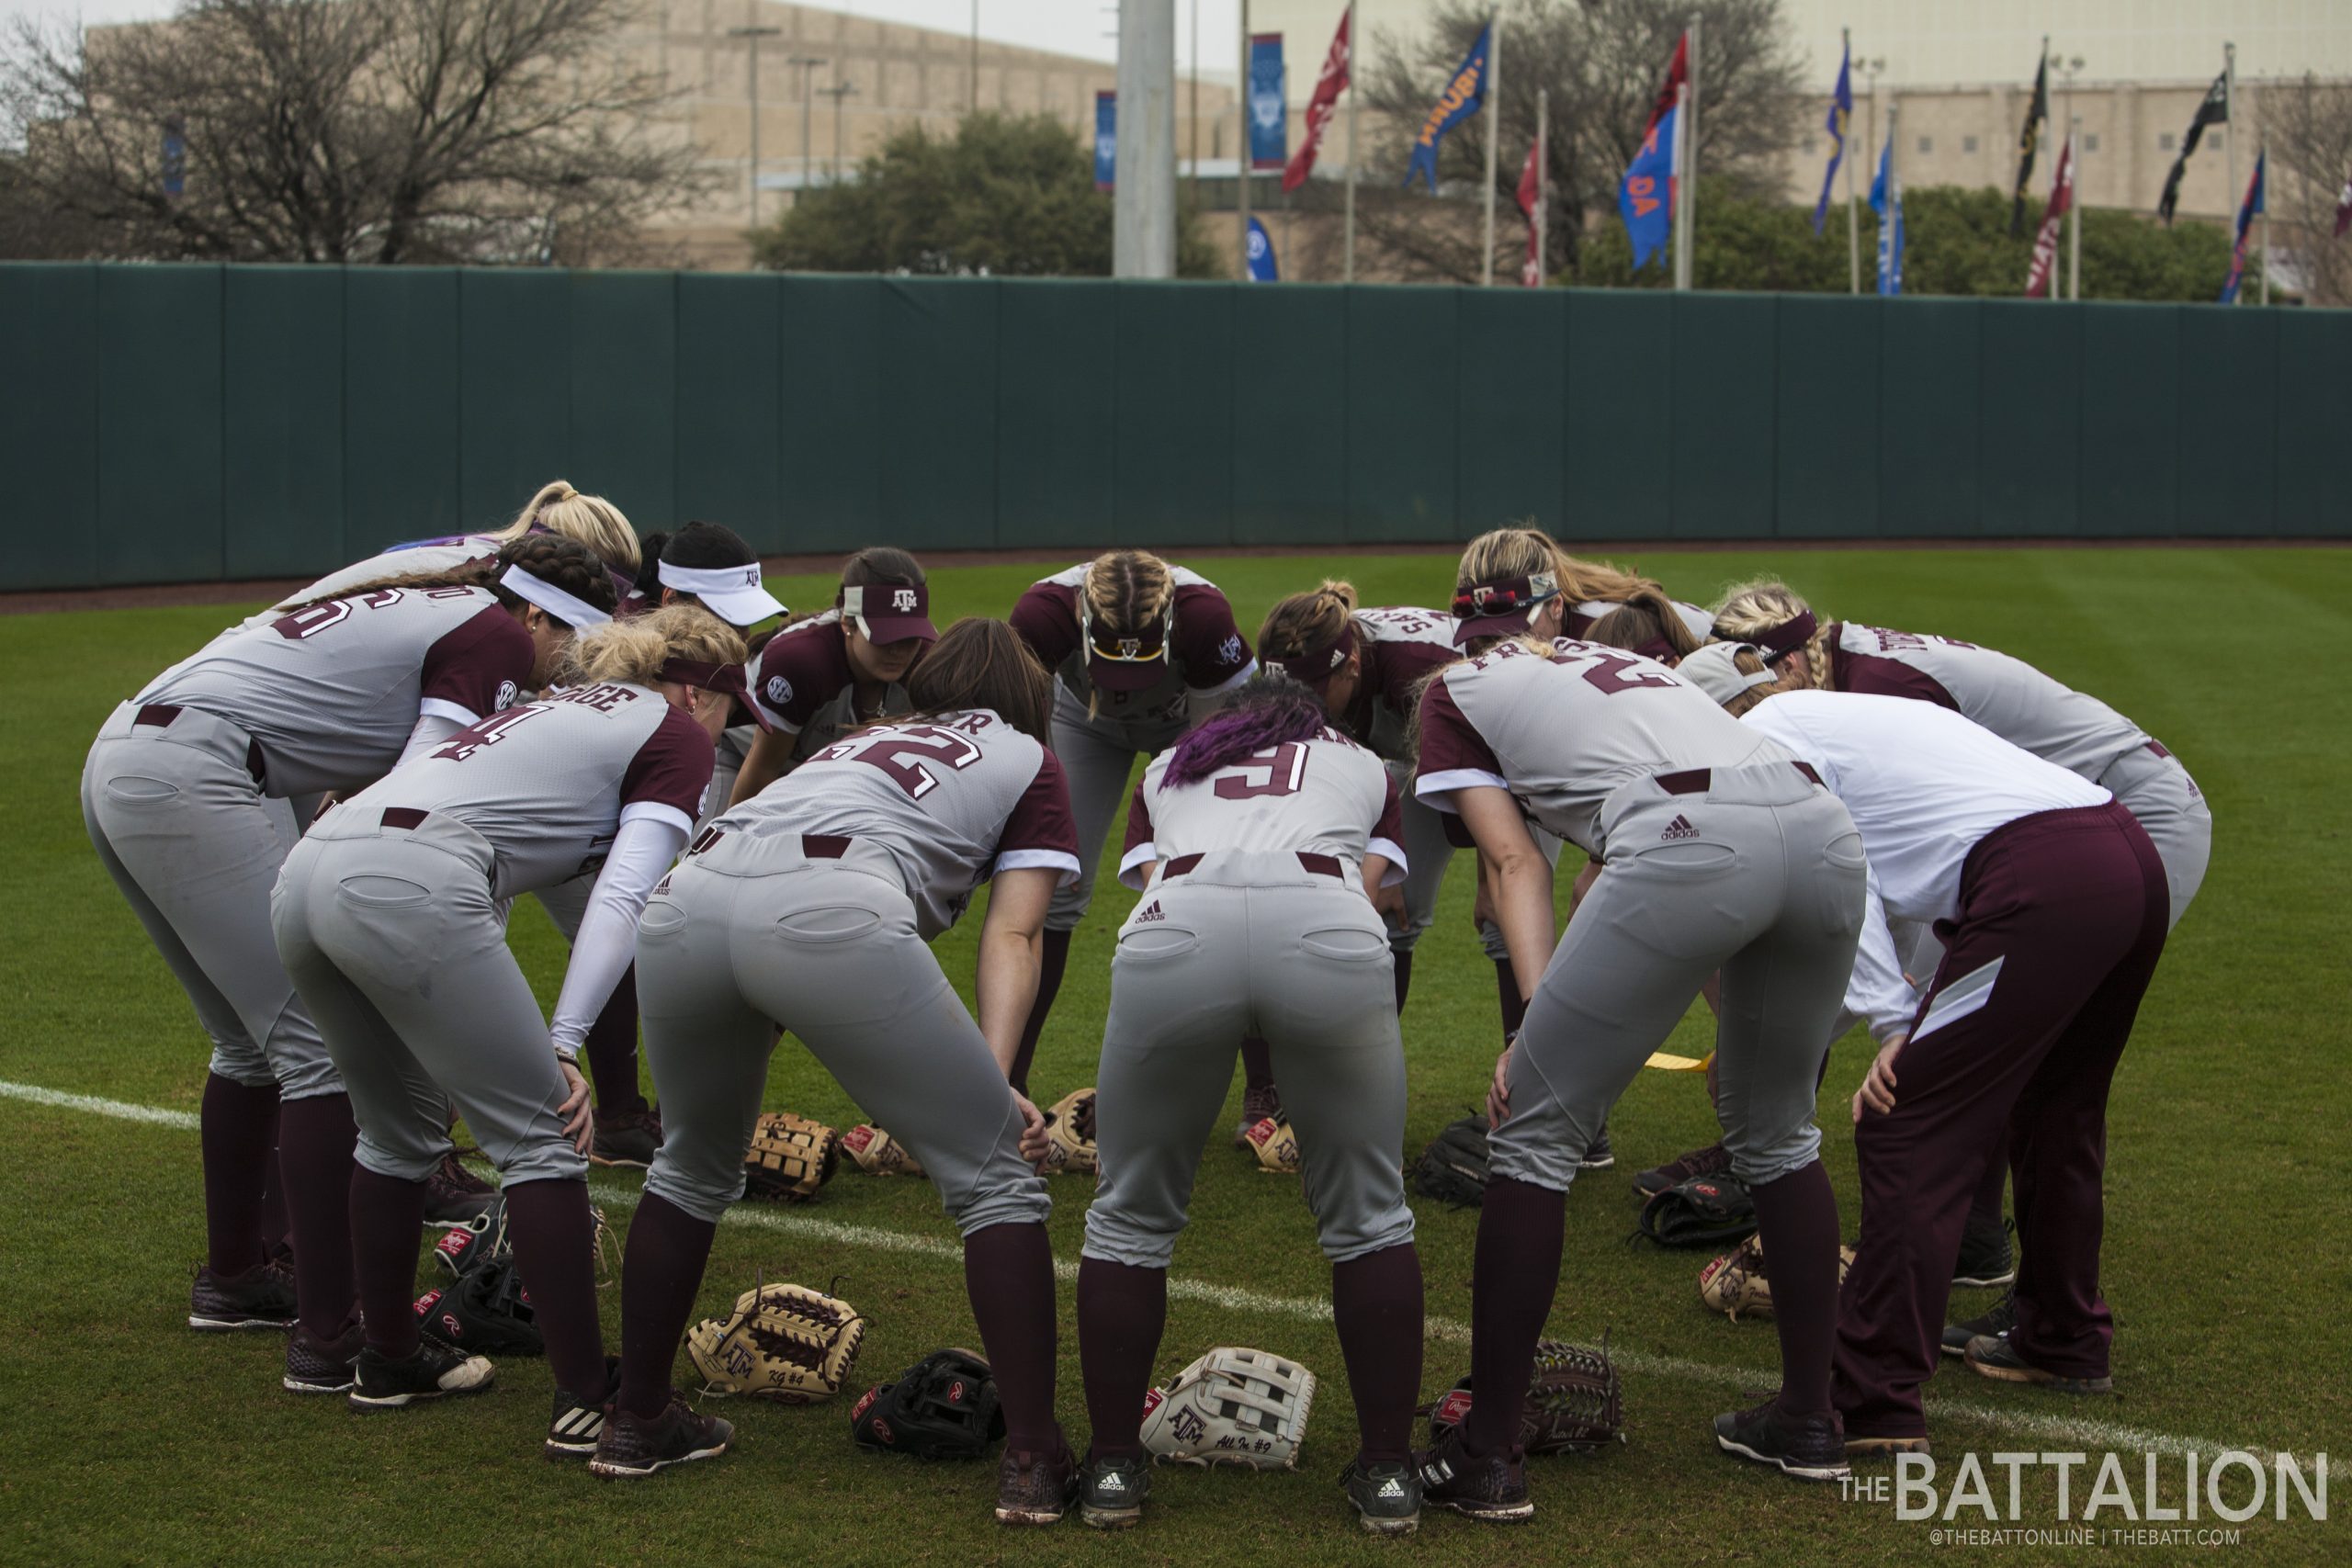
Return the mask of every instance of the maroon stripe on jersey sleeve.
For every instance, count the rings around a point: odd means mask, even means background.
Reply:
[[[1153,841],[1154,830],[1144,790],[1147,774],[1138,778],[1132,793],[1123,849],[1123,856],[1139,846]]]
[[[684,710],[665,705],[662,720],[638,750],[621,778],[618,801],[623,807],[640,802],[666,805],[682,812],[690,821],[698,816],[702,800],[714,771],[714,747],[710,736]]]
[[[1419,742],[1416,764],[1418,774],[1423,777],[1457,771],[1476,771],[1508,777],[1494,752],[1458,705],[1450,689],[1448,678],[1430,682],[1423,696],[1419,718]]]
[[[1230,604],[1220,590],[1204,584],[1185,584],[1175,589],[1175,622],[1170,639],[1170,652],[1182,671],[1185,684],[1196,690],[1210,690],[1225,685],[1248,666],[1253,657],[1250,645],[1235,621]]]
[[[1055,753],[1041,748],[1039,769],[1007,817],[998,844],[999,853],[1024,850],[1056,852],[1077,856],[1079,845],[1065,773]]]
[[[1064,584],[1039,581],[1025,591],[1011,613],[1010,624],[1030,647],[1048,671],[1056,671],[1078,649],[1080,637],[1075,590]]]
[[[1841,692],[1891,696],[1927,701],[1958,713],[1960,705],[1944,686],[1927,672],[1893,659],[1876,655],[1850,652],[1842,646],[1843,626],[1833,628],[1830,642],[1833,688]]]
[[[745,665],[747,694],[773,723],[797,730],[854,680],[846,651],[845,635],[839,621],[829,621],[799,629],[788,628],[771,638]]]
[[[424,655],[421,670],[420,698],[445,701],[482,718],[512,704],[531,678],[537,653],[530,634],[505,610],[492,604],[433,643]]]

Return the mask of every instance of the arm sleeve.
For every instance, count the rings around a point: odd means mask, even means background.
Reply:
[[[436,747],[467,727],[469,721],[458,719],[436,711],[421,712],[402,751],[393,766],[395,770]]]
[[[1422,698],[1419,730],[1420,738],[1415,784],[1416,795],[1436,809],[1452,815],[1455,809],[1448,796],[1456,789],[1485,785],[1509,790],[1510,784],[1496,756],[1459,706],[1444,678],[1430,682]]]
[[[1142,891],[1143,880],[1136,873],[1141,866],[1159,858],[1149,810],[1144,793],[1144,785],[1149,776],[1148,773],[1137,780],[1131,796],[1122,855],[1117,872],[1121,885],[1136,891]]]
[[[690,824],[660,814],[624,818],[592,893],[572,945],[550,1030],[552,1044],[561,1055],[573,1057],[634,956],[637,924],[650,892],[685,843]]]
[[[1078,841],[1065,775],[1055,753],[1040,748],[1040,765],[1035,776],[1012,808],[1000,833],[998,850],[993,864],[994,871],[1035,868],[1051,869],[1060,874],[1057,886],[1074,884],[1079,874]]]
[[[1917,1010],[1917,998],[1905,979],[1887,920],[1875,869],[1866,865],[1866,898],[1860,939],[1844,1004],[1847,1010],[1866,1020],[1873,1037],[1883,1043],[1894,1032],[1908,1028]]]
[[[537,653],[529,634],[511,615],[492,604],[435,641],[425,652],[420,673],[420,712],[456,718],[462,727],[512,705],[529,682]]]

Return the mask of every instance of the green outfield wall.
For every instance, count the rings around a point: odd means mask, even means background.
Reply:
[[[1456,539],[1525,516],[1573,541],[2352,536],[2352,312],[2184,306],[1425,288],[915,279],[608,272],[17,264],[0,266],[0,469],[7,476],[1,590],[276,577],[319,573],[392,542],[499,525],[548,477],[613,497],[645,531],[696,516],[729,524],[768,552],[836,551],[879,540],[922,548],[1366,544]]]

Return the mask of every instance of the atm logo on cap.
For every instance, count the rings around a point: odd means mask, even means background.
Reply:
[[[759,588],[763,582],[762,570],[758,563],[754,562],[742,569],[742,585],[749,588]]]
[[[892,603],[893,609],[901,613],[912,613],[917,609],[918,596],[915,591],[910,588],[903,588],[893,591]]]

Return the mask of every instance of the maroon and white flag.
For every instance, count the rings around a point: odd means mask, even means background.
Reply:
[[[1543,144],[1539,141],[1532,144],[1516,192],[1518,203],[1529,223],[1527,251],[1521,271],[1521,283],[1527,287],[1541,287],[1543,283],[1541,247],[1544,224],[1544,197],[1542,161]]]
[[[2348,175],[2340,194],[2334,226],[2334,237],[2342,238],[2352,226],[2352,175]]]
[[[2034,246],[2026,293],[2028,298],[2042,298],[2049,294],[2055,271],[2062,221],[2072,205],[2074,193],[2073,141],[2071,134],[2062,149],[2055,172],[2052,189]]]
[[[1285,167],[1283,178],[1283,190],[1291,192],[1306,180],[1315,164],[1322,138],[1335,113],[1338,97],[1351,84],[1351,37],[1354,8],[1351,3],[1345,10],[1305,113],[1301,143]]]

